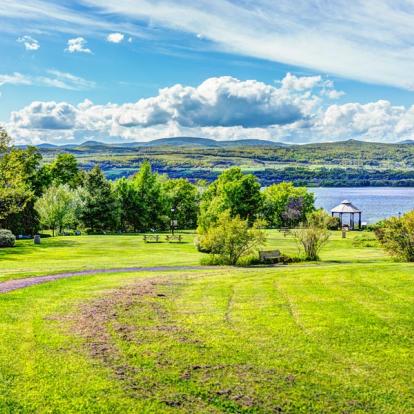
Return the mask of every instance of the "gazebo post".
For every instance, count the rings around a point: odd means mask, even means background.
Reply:
[[[358,222],[359,228],[360,231],[362,227],[362,214],[363,213],[359,212],[359,220]]]
[[[353,230],[354,230],[354,213],[350,213],[350,229]]]

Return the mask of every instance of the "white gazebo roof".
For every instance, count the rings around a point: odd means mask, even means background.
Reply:
[[[335,207],[330,211],[333,213],[361,213],[361,210],[359,209],[355,206],[349,201],[347,200],[343,200],[342,203]]]

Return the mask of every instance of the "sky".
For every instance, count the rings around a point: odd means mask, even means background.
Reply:
[[[0,0],[0,122],[18,144],[38,144],[44,142],[60,144],[97,140],[107,142],[146,141],[157,138],[176,136],[193,136],[223,139],[257,138],[289,143],[325,142],[354,139],[392,143],[414,138],[414,0],[119,0],[115,1],[93,0]]]

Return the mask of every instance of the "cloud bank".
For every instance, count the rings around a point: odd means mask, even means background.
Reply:
[[[288,74],[282,80],[272,85],[254,80],[240,80],[229,76],[209,78],[196,87],[177,84],[160,90],[156,96],[140,99],[133,103],[96,105],[88,99],[76,105],[65,102],[33,102],[20,110],[12,113],[7,128],[18,143],[50,142],[54,143],[79,142],[88,139],[98,139],[110,142],[123,140],[144,141],[161,137],[181,135],[211,137],[217,139],[259,138],[294,143],[341,140],[353,138],[371,141],[393,142],[414,138],[414,107],[395,106],[385,100],[365,104],[357,103],[334,104],[330,95],[341,95],[335,90],[333,82],[321,76],[301,77]],[[24,82],[17,73],[8,78],[0,78],[0,82]],[[74,81],[73,75],[53,71],[55,75],[63,79]]]

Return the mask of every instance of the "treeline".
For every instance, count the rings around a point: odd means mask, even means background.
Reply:
[[[414,170],[373,170],[349,168],[325,168],[288,167],[281,169],[268,169],[252,171],[263,187],[282,182],[293,182],[296,186],[319,187],[364,187],[368,186],[377,187],[387,186],[400,187],[414,187]],[[187,168],[164,166],[157,163],[153,169],[162,174],[167,174],[171,177],[179,178],[185,178],[191,181],[201,180],[214,181],[219,176],[220,172],[208,169]]]
[[[269,227],[293,226],[305,220],[307,214],[314,209],[314,196],[303,187],[294,187],[292,183],[284,183],[270,186],[263,191],[257,177],[251,174],[245,174],[237,167],[226,170],[209,185],[202,181],[194,183],[182,178],[171,178],[153,171],[149,162],[142,163],[139,172],[131,177],[109,182],[98,165],[87,172],[80,169],[75,157],[70,154],[60,154],[51,162],[42,164],[42,157],[36,148],[17,149],[10,146],[10,139],[4,131],[0,130],[0,227],[9,229],[16,235],[33,235],[42,227],[60,233],[70,229],[82,229],[92,233],[112,231],[120,232],[139,232],[168,230],[172,224],[181,229],[192,229],[196,227],[203,231],[215,224],[222,213],[226,212],[230,215],[252,223],[259,219]]]

